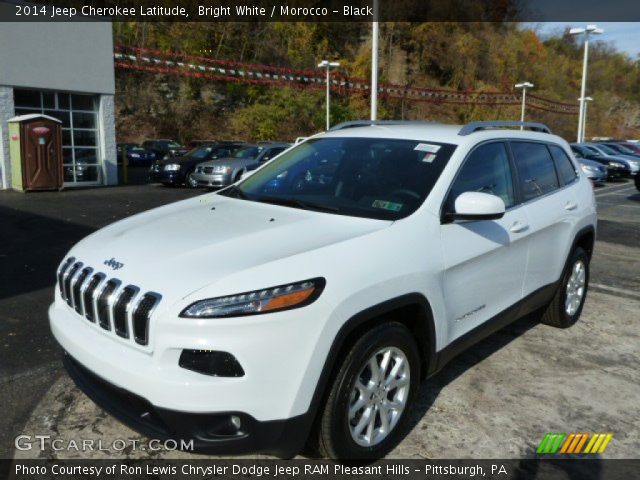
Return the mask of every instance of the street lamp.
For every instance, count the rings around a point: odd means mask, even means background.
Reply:
[[[584,53],[583,66],[581,90],[580,99],[579,122],[578,126],[577,139],[578,143],[583,141],[582,135],[584,130],[583,128],[585,104],[586,81],[587,75],[588,51],[589,39],[590,35],[602,34],[604,30],[599,28],[595,25],[587,25],[586,28],[573,28],[569,30],[569,34],[574,35],[578,35],[585,34],[584,43]]]
[[[521,118],[520,122],[524,122],[525,118],[526,93],[527,88],[533,88],[534,86],[532,83],[528,82],[524,82],[516,84],[515,83],[515,88],[520,89],[522,89],[522,95]],[[524,128],[521,124],[520,129],[521,130],[525,129]]]
[[[372,47],[371,70],[371,94],[370,119],[373,121],[377,120],[377,105],[378,83],[378,60],[379,26],[378,20],[379,14],[379,0],[373,0],[373,11],[372,34]]]
[[[341,65],[337,62],[331,62],[327,60],[322,60],[318,65],[319,68],[326,68],[326,130],[329,130],[330,126],[330,69]]]
[[[584,117],[582,122],[582,126],[581,137],[584,143],[586,128],[587,112],[588,102],[594,101],[592,97],[585,97],[584,100],[584,109],[583,113]],[[580,97],[577,101],[581,101]]]

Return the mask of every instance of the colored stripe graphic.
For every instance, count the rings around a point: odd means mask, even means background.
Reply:
[[[545,435],[537,448],[536,453],[541,454],[578,454],[582,453],[587,454],[599,454],[603,453],[613,437],[613,433],[595,433],[591,434],[586,432],[575,433],[575,432],[567,434],[558,432],[550,432]],[[583,448],[586,442],[586,448]]]
[[[563,433],[547,433],[540,444],[537,450],[537,453],[547,454],[551,454],[556,453],[562,441],[566,435]]]

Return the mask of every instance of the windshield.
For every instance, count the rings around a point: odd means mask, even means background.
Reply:
[[[615,150],[605,145],[598,145],[597,148],[603,152],[609,155],[617,155],[620,153]]]
[[[632,150],[622,145],[615,145],[613,146],[608,146],[611,148],[615,150],[624,154],[633,155],[634,153]]]
[[[190,157],[197,159],[208,159],[213,149],[212,147],[198,147],[200,148],[195,148],[189,151],[185,156]]]
[[[258,147],[253,146],[255,147],[248,147],[242,148],[233,153],[233,158],[253,158],[257,157],[262,148]]]
[[[144,152],[145,150],[145,149],[139,146],[135,145],[133,146],[129,146],[128,149],[129,151],[136,152]]]
[[[410,140],[367,138],[345,138],[340,137],[309,140],[285,152],[239,184],[219,194],[260,202],[279,204],[291,207],[384,220],[396,220],[410,215],[424,202],[455,149],[454,145],[431,142],[427,143]]]
[[[589,146],[585,146],[584,148],[590,153],[596,156],[602,156],[602,153],[597,149],[593,147]]]

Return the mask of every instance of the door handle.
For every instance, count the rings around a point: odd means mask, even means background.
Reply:
[[[529,228],[529,225],[517,221],[509,228],[510,232],[515,233],[519,233],[525,231]]]
[[[577,204],[574,202],[568,201],[565,206],[565,209],[568,210],[574,210],[577,208]]]

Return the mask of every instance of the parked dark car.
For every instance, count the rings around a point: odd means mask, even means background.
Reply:
[[[153,139],[151,140],[147,140],[142,143],[142,147],[149,151],[153,152],[156,156],[157,159],[161,159],[182,156],[186,154],[189,150],[181,145],[179,143],[169,139]]]
[[[291,146],[289,143],[261,143],[261,144],[247,146],[237,151],[229,157],[213,160],[199,164],[193,173],[189,175],[187,185],[193,187],[222,187],[227,186],[239,180],[244,173],[255,169],[276,156]]]
[[[232,155],[239,149],[245,145],[241,143],[222,143],[218,144],[196,148],[190,151],[185,155],[178,157],[156,160],[151,166],[149,173],[149,180],[152,182],[158,182],[168,186],[171,185],[181,185],[185,183],[187,178],[194,170],[199,163],[220,158],[228,157]]]
[[[607,166],[607,175],[608,179],[626,177],[630,176],[631,171],[628,165],[624,162],[618,161],[614,158],[603,155],[594,150],[578,144],[571,144],[570,146],[574,154],[579,161],[582,158],[594,161]]]
[[[118,163],[122,163],[122,154],[123,148],[126,152],[129,167],[130,166],[149,166],[156,158],[155,153],[149,151],[137,144],[132,143],[117,144],[117,149]]]

